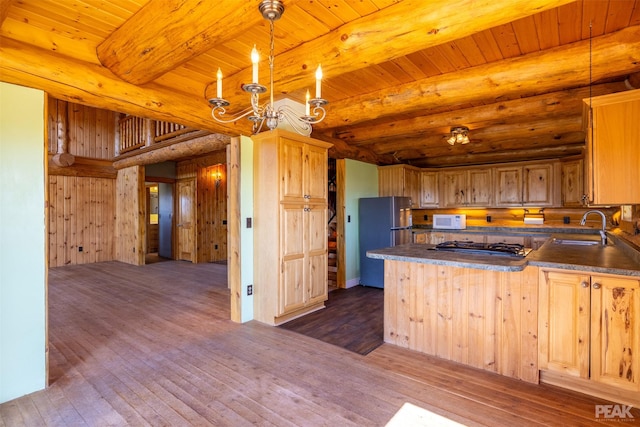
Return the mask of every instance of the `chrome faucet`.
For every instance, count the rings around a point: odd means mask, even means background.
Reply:
[[[602,228],[599,232],[601,237],[601,241],[602,245],[606,245],[607,243],[606,228],[606,217],[604,213],[598,210],[591,210],[586,212],[583,216],[581,220],[580,225],[584,226],[585,225],[587,216],[592,213],[595,213],[600,215],[602,219]]]

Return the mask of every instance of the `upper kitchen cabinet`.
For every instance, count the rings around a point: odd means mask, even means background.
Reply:
[[[587,137],[586,170],[586,187],[588,203],[594,205],[640,204],[640,89],[584,99],[585,106],[583,120]]]
[[[584,197],[584,163],[582,159],[575,159],[577,160],[563,161],[561,164],[561,182],[562,206],[572,207],[577,206],[582,206],[585,204]]]
[[[439,207],[439,185],[438,172],[430,170],[423,170],[420,172],[421,180],[421,185],[420,190],[421,195],[420,202],[420,207],[424,208],[431,207]]]
[[[501,207],[518,206],[553,206],[554,202],[554,175],[555,163],[547,163],[543,164],[515,165],[495,168],[494,192],[496,197],[495,206]]]
[[[411,197],[412,208],[419,208],[421,200],[421,171],[419,168],[407,165],[392,165],[378,167],[379,197],[396,196]]]
[[[463,168],[459,169],[448,169],[440,172],[441,184],[440,199],[441,207],[464,207],[473,206],[484,207],[491,206],[492,202],[492,172],[491,168]]]

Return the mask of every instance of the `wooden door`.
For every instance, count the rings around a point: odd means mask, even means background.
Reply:
[[[494,192],[495,196],[495,206],[516,206],[522,203],[522,166],[514,166],[512,167],[501,167],[495,168],[495,188]]]
[[[553,371],[577,377],[589,378],[590,306],[590,276],[583,273],[569,273],[541,270],[539,284],[539,369]]]
[[[484,168],[482,169],[472,169],[468,171],[468,197],[467,201],[469,206],[491,206],[492,202],[492,193],[493,189],[492,184],[492,171],[488,168]]]
[[[539,206],[549,206],[553,205],[553,191],[552,187],[553,181],[553,164],[542,164],[523,167],[523,203],[528,205]]]
[[[591,296],[592,300],[591,327],[592,332],[591,343],[591,376],[592,380],[635,392],[640,392],[640,279],[593,275],[591,279]]]
[[[195,179],[178,180],[176,189],[178,198],[177,205],[176,219],[177,225],[177,259],[196,262],[196,229],[195,206],[196,184]]]

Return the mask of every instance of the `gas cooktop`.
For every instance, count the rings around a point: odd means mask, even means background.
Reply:
[[[447,241],[436,245],[434,249],[440,251],[446,251],[463,253],[467,253],[487,255],[497,255],[517,257],[524,257],[532,250],[529,248],[525,248],[523,245],[515,243],[486,243],[466,241]]]

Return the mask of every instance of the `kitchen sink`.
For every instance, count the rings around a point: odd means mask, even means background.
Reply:
[[[591,245],[601,245],[601,241],[597,240],[591,240],[569,239],[557,239],[553,238],[553,243],[557,244],[568,245],[593,246]]]

